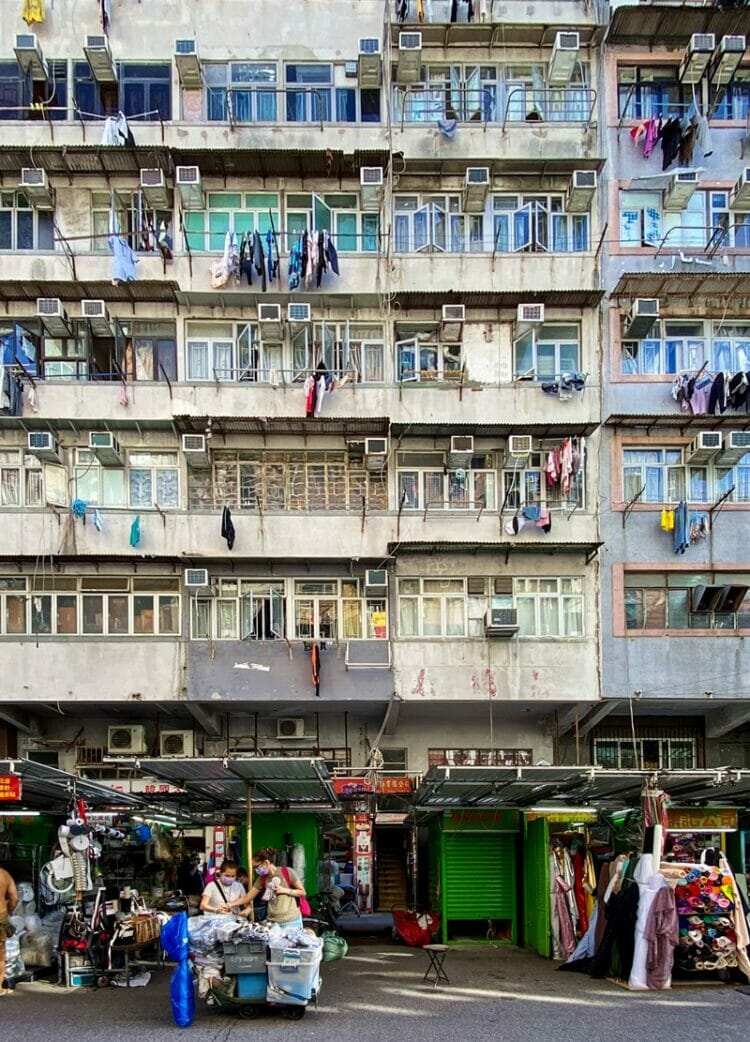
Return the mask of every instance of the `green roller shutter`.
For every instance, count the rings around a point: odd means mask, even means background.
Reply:
[[[524,944],[534,949],[544,957],[550,957],[550,902],[548,825],[545,817],[528,822],[527,827],[524,854]]]
[[[511,921],[514,939],[517,901],[516,888],[516,848],[514,835],[488,832],[480,833],[444,833],[444,915],[447,920],[479,920],[486,919]]]

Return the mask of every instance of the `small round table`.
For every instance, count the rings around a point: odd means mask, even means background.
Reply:
[[[428,944],[423,946],[424,951],[427,952],[429,959],[429,964],[426,972],[423,978],[423,983],[430,983],[435,987],[442,983],[451,984],[444,969],[444,963],[448,950],[448,946],[443,944]]]

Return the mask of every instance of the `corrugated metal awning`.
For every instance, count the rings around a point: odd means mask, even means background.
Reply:
[[[606,426],[644,429],[648,431],[652,428],[679,430],[681,435],[695,430],[704,429],[728,428],[735,430],[750,430],[750,416],[733,412],[718,414],[694,415],[679,412],[677,404],[674,403],[675,412],[662,414],[612,413],[604,420]]]
[[[666,273],[662,271],[646,272],[626,272],[622,273],[612,293],[612,297],[629,300],[640,297],[657,298],[667,304],[670,297],[695,298],[717,298],[712,305],[717,317],[735,316],[744,318],[750,306],[750,275],[746,272],[718,272],[706,271]],[[729,298],[720,301],[721,297]]]
[[[519,5],[514,19],[510,14],[496,20],[477,20],[471,23],[442,21],[426,22],[390,22],[392,42],[398,47],[399,34],[404,31],[421,33],[423,47],[434,46],[442,48],[464,46],[487,47],[533,46],[537,47],[552,46],[559,26],[555,23],[551,25],[535,19],[535,6]],[[604,32],[604,26],[591,24],[576,15],[582,10],[590,11],[591,6],[587,4],[566,16],[566,26],[579,32],[582,46],[590,46],[600,40]]]
[[[0,760],[0,775],[18,775],[22,780],[22,798],[19,804],[24,807],[51,812],[66,811],[73,796],[82,797],[91,808],[101,808],[115,805],[121,807],[138,808],[144,806],[143,801],[137,796],[117,791],[105,784],[87,780],[38,762],[26,759]],[[15,805],[3,803],[2,808],[12,811]]]
[[[475,555],[482,554],[497,554],[506,558],[506,563],[511,553],[532,553],[557,555],[584,554],[588,563],[596,554],[603,543],[599,541],[553,541],[547,536],[544,541],[520,538],[516,541],[502,540],[495,542],[469,541],[402,541],[388,543],[389,554],[396,557],[406,554],[453,554],[463,552]]]
[[[748,34],[748,15],[745,8],[737,9],[726,8],[700,0],[700,2],[654,3],[620,3],[613,12],[606,40],[607,44],[648,44],[652,49],[686,46],[692,34],[715,33],[717,39],[726,34]]]
[[[447,438],[459,430],[463,433],[471,433],[477,438],[502,438],[521,430],[532,432],[542,440],[575,436],[584,437],[590,435],[599,425],[598,420],[561,420],[554,423],[525,421],[510,419],[491,422],[450,422],[436,423],[433,419],[423,423],[418,419],[409,422],[395,423],[391,425],[391,433],[397,438],[410,432],[420,437]],[[403,393],[418,396],[422,388],[427,387],[434,389],[433,385],[415,383],[404,383]],[[450,389],[457,393],[460,385],[443,385],[446,394]],[[540,402],[550,400],[539,388]],[[526,387],[535,385],[526,383]]]
[[[94,281],[75,281],[72,276],[68,280],[0,280],[0,301],[6,302],[13,301],[28,305],[28,311],[16,317],[36,316],[36,298],[45,297],[59,298],[64,301],[79,301],[83,299],[102,299],[109,303],[118,302],[133,304],[141,302],[166,303],[177,303],[178,283],[170,280],[143,280],[115,285],[110,280]],[[110,258],[102,256],[102,267],[110,267]]]
[[[347,437],[387,434],[389,427],[388,417],[373,417],[351,416],[314,419],[308,419],[303,416],[293,418],[285,417],[260,417],[212,415],[210,425],[213,433],[248,433],[257,434],[288,433],[305,435],[338,434]],[[197,415],[177,415],[173,418],[177,430],[182,433],[198,432],[205,433],[210,417]],[[298,384],[299,389],[301,394],[303,384]],[[300,410],[303,404],[300,397]]]
[[[521,287],[496,292],[479,290],[463,292],[459,291],[450,292],[438,291],[426,286],[406,291],[396,292],[391,303],[398,309],[397,318],[405,318],[410,308],[435,307],[438,297],[441,304],[460,303],[470,308],[477,307],[515,308],[520,303],[544,303],[550,307],[584,308],[597,306],[605,293],[600,289],[570,288],[556,288],[552,286],[542,291],[531,291]]]

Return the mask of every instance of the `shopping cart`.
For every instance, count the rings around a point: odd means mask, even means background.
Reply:
[[[266,949],[263,941],[252,940],[239,943],[225,942],[223,946],[225,979],[230,978],[234,983],[233,989],[227,989],[222,980],[211,985],[209,994],[216,1008],[235,1010],[242,1019],[255,1019],[263,1006],[280,1006],[287,1019],[298,1020],[304,1016],[310,1001],[316,1002],[321,986],[319,971],[323,949]]]

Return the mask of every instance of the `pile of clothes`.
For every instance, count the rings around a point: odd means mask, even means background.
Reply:
[[[671,392],[672,397],[680,406],[681,411],[690,412],[694,415],[708,415],[722,414],[729,408],[737,410],[744,406],[746,411],[750,411],[750,372],[740,371],[734,374],[727,372],[710,373],[704,369],[694,376],[684,373],[678,375],[672,383]]]

